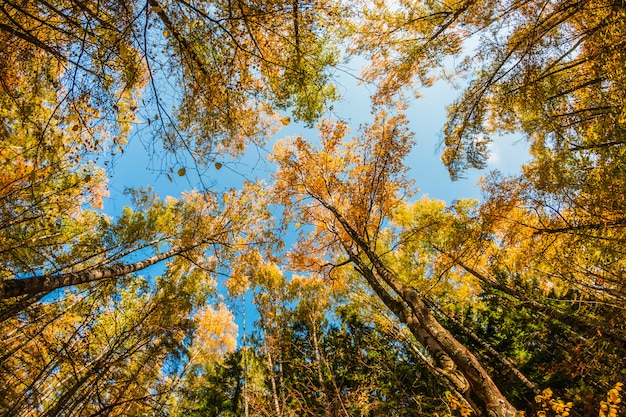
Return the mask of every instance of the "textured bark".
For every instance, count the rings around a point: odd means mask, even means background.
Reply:
[[[366,267],[359,259],[355,258],[354,261],[360,274],[365,277],[371,287],[383,302],[394,314],[401,322],[405,324],[414,336],[436,361],[437,368],[438,372],[445,376],[453,385],[456,390],[463,394],[467,394],[470,389],[470,384],[463,374],[459,372],[455,363],[446,352],[444,348],[424,327],[417,316],[412,312],[410,307],[405,303],[397,299],[385,289],[374,271]]]
[[[470,394],[474,394],[476,398],[480,400],[481,406],[490,416],[507,417],[514,416],[517,411],[508,401],[500,391],[476,357],[445,328],[439,322],[416,292],[401,285],[396,278],[391,276],[389,270],[383,270],[387,276],[383,278],[375,266],[376,273],[357,264],[359,270],[364,276],[372,288],[390,310],[405,324],[416,338],[436,360],[439,370],[470,403],[475,403]],[[390,282],[395,291],[400,296],[401,301],[394,298],[384,288],[381,283],[381,278],[388,286]]]
[[[25,278],[17,278],[0,282],[0,300],[29,295],[35,295],[41,293],[47,293],[57,289],[102,280],[116,278],[142,270],[164,260],[183,253],[186,250],[179,248],[174,248],[170,250],[134,263],[122,264],[100,267],[95,267],[87,270],[62,274],[34,276]]]
[[[398,278],[395,273],[388,268],[380,257],[371,247],[368,241],[360,235],[336,208],[322,201],[318,200],[330,211],[353,241],[361,255],[346,247],[351,258],[372,288],[385,304],[409,329],[416,338],[431,354],[437,361],[442,372],[471,403],[474,398],[478,400],[479,412],[484,412],[493,417],[511,417],[516,415],[517,411],[501,392],[473,353],[461,343],[436,319],[431,310],[416,291],[404,285]],[[363,259],[363,254],[371,266],[366,265]],[[396,296],[395,298],[385,287],[389,288]]]

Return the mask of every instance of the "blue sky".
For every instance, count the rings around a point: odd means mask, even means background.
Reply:
[[[472,170],[465,173],[466,178],[452,182],[440,158],[441,131],[445,120],[446,108],[460,92],[443,81],[421,92],[424,97],[412,101],[407,111],[411,129],[415,134],[416,146],[405,163],[412,168],[410,173],[419,191],[418,197],[424,194],[450,203],[454,200],[464,198],[479,198],[478,179],[489,171],[497,169],[506,174],[513,174],[519,171],[520,165],[529,158],[523,142],[511,136],[497,140],[491,146],[492,154],[486,169],[482,171]],[[144,143],[159,139],[144,138],[134,135],[122,156],[117,157],[111,167],[110,191],[112,196],[105,202],[105,211],[113,215],[129,202],[121,194],[126,187],[139,187],[152,186],[161,197],[168,195],[177,196],[185,190],[201,186],[197,173],[187,166],[187,175],[183,177],[177,176],[175,167],[170,179],[160,170],[167,166],[158,155],[151,155],[145,148]],[[224,159],[220,171],[211,166],[203,175],[202,182],[217,191],[240,186],[245,179],[268,178],[275,168],[265,159],[272,146],[270,142],[262,149],[251,146],[240,160]],[[329,116],[348,121],[353,135],[357,134],[358,126],[371,121],[372,117],[369,96],[371,89],[356,83],[355,77],[347,73],[358,74],[359,68],[353,68],[339,77],[338,86],[343,98],[335,104]],[[316,140],[317,134],[316,129],[307,129],[301,124],[293,123],[279,131],[274,140],[298,134],[310,140]]]
[[[473,170],[465,173],[465,178],[453,182],[440,159],[442,132],[446,114],[446,107],[461,93],[445,82],[440,82],[422,92],[422,98],[412,101],[406,113],[410,123],[410,128],[415,134],[416,145],[405,162],[410,168],[410,174],[420,192],[414,198],[425,195],[451,203],[462,198],[480,198],[480,190],[476,183],[480,177],[495,169],[507,174],[517,174],[522,163],[528,159],[527,149],[521,141],[511,137],[498,139],[491,147],[492,153],[486,169],[482,171]],[[185,190],[207,186],[217,192],[233,188],[239,188],[246,179],[269,178],[275,167],[265,159],[271,150],[272,142],[264,148],[249,147],[244,157],[239,160],[221,160],[223,167],[218,170],[213,167],[207,168],[201,180],[191,166],[186,169],[186,176],[178,176],[176,172],[179,166],[174,166],[169,178],[161,171],[172,162],[162,160],[160,155],[152,155],[145,148],[146,143],[157,147],[158,139],[133,135],[123,155],[118,156],[110,166],[111,179],[109,185],[111,197],[105,201],[104,212],[114,216],[130,201],[122,194],[125,188],[151,186],[163,198],[168,195],[177,197]],[[369,123],[373,119],[369,97],[371,90],[357,83],[354,76],[345,73],[339,78],[338,86],[343,98],[333,106],[333,110],[329,116],[348,122],[353,136],[357,134],[359,125]],[[243,328],[242,300],[234,300],[230,305],[236,315],[240,341],[244,332],[248,334],[252,331],[254,320],[258,317],[251,302],[251,295],[247,293],[244,307],[248,322]],[[275,137],[274,141],[287,136],[300,135],[315,142],[317,136],[317,129],[308,129],[301,124],[293,123],[283,128]],[[143,273],[154,277],[163,271],[163,265],[155,265]],[[358,74],[359,68],[352,68],[349,73]]]

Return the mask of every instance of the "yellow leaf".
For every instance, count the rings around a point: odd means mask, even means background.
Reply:
[[[178,176],[179,175],[180,176],[184,176],[186,173],[186,169],[183,167],[181,168],[177,171]]]
[[[199,362],[206,358],[210,358],[225,353],[234,351],[236,347],[237,330],[237,326],[234,322],[234,316],[226,306],[222,305],[215,309],[208,306],[198,312],[194,318],[198,326],[195,339],[192,348],[192,355],[195,360]]]
[[[119,47],[120,55],[120,56],[122,59],[126,59],[129,55],[129,51],[128,47],[125,42],[121,42]]]

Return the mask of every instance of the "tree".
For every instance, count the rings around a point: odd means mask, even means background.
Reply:
[[[421,2],[405,0],[392,7],[383,1],[373,3],[364,9],[362,29],[355,35],[353,53],[370,53],[373,61],[364,74],[367,80],[379,82],[378,99],[385,103],[408,88],[418,89],[451,74],[445,58],[465,56],[455,70],[469,80],[461,85],[463,93],[449,108],[448,121],[444,129],[444,151],[442,157],[454,178],[470,167],[482,168],[488,155],[488,145],[495,133],[523,131],[538,162],[561,161],[551,169],[568,169],[566,161],[583,163],[592,169],[592,154],[601,157],[608,152],[619,152],[623,134],[624,85],[622,32],[624,23],[624,9],[611,1],[545,1],[513,3],[464,1],[453,3]]]
[[[185,415],[195,412],[217,415],[245,414],[243,396],[247,398],[248,409],[255,415],[293,416],[298,415],[431,415],[448,407],[444,392],[447,387],[429,374],[421,353],[394,320],[382,314],[382,305],[348,275],[329,284],[320,276],[293,276],[288,279],[274,263],[266,262],[258,255],[247,256],[248,263],[241,263],[226,284],[233,295],[239,296],[243,290],[242,281],[247,281],[259,314],[252,337],[237,353],[222,360],[204,362],[201,374],[188,373],[183,396],[186,406],[181,409]]]
[[[0,4],[0,330],[5,337],[0,343],[0,413],[8,415],[321,415],[431,414],[449,412],[510,416],[520,410],[590,415],[597,409],[615,414],[626,358],[624,316],[624,113],[623,6],[604,1],[502,2],[365,2],[357,7],[337,1],[221,1],[149,0],[145,3],[106,1],[43,1]],[[154,152],[165,151],[164,174],[201,172],[220,157],[241,155],[249,143],[262,144],[292,118],[312,125],[338,96],[331,76],[347,35],[351,36],[350,52],[371,58],[363,79],[380,83],[374,102],[387,106],[409,87],[429,85],[441,77],[435,70],[475,44],[479,49],[456,70],[469,77],[461,97],[449,109],[442,155],[454,179],[469,167],[483,167],[493,134],[523,132],[533,157],[518,178],[503,178],[496,173],[484,180],[485,202],[410,201],[415,192],[403,164],[413,144],[401,104],[393,111],[380,111],[357,139],[346,141],[347,125],[341,121],[322,121],[320,147],[299,137],[276,145],[274,159],[278,166],[271,197],[260,183],[222,193],[201,189],[162,199],[149,190],[129,190],[134,204],[113,218],[101,213],[109,165],[141,128]],[[250,289],[258,317],[254,337],[237,351],[233,316],[213,294],[223,283],[234,297]],[[296,229],[300,236],[284,262],[277,231]],[[274,224],[270,201],[284,205],[284,230]]]
[[[4,280],[1,284],[1,299],[34,296],[61,288],[92,282],[123,277],[165,260],[179,256],[188,263],[183,269],[189,273],[195,269],[212,274],[218,269],[217,260],[226,261],[231,248],[247,246],[247,237],[258,243],[270,242],[269,235],[263,236],[263,229],[258,229],[269,216],[260,202],[259,193],[253,197],[255,186],[248,185],[249,196],[235,191],[223,195],[220,200],[210,194],[189,192],[179,201],[171,197],[162,202],[149,193],[136,193],[136,201],[140,207],[137,212],[127,207],[115,225],[108,218],[91,213],[91,217],[97,219],[98,229],[86,231],[74,237],[74,244],[69,253],[56,253],[52,266],[28,264],[34,276],[20,277],[21,271],[17,270],[12,274],[18,278]],[[138,256],[142,258],[134,262],[123,261]],[[208,252],[214,249],[212,257],[208,257]]]
[[[448,120],[444,128],[444,151],[442,157],[454,179],[470,168],[484,168],[491,141],[500,133],[521,133],[529,145],[531,158],[517,178],[504,178],[496,173],[484,180],[485,202],[459,229],[454,240],[432,240],[425,244],[439,254],[439,270],[450,268],[475,279],[490,297],[488,315],[495,314],[497,302],[523,309],[530,309],[546,335],[558,337],[572,357],[553,359],[566,377],[561,381],[577,404],[585,403],[586,416],[620,373],[624,330],[620,323],[624,306],[623,263],[623,193],[617,191],[623,184],[624,81],[623,42],[619,37],[625,21],[623,8],[612,2],[555,2],[520,3],[486,2],[463,2],[452,4],[401,2],[393,9],[378,1],[367,9],[365,29],[359,34],[356,50],[367,50],[377,37],[390,39],[388,51],[377,55],[365,77],[379,81],[378,99],[383,103],[413,84],[428,85],[441,76],[435,72],[442,60],[415,57],[442,57],[434,51],[456,56],[468,54],[456,70],[469,78],[461,83],[462,95],[448,109]],[[563,382],[574,375],[582,384],[576,388]],[[500,317],[504,323],[515,324],[509,313]],[[590,352],[590,360],[579,357],[581,351]],[[510,327],[498,324],[505,331],[522,331]],[[595,366],[586,368],[576,364],[592,362]],[[434,228],[421,235],[433,237]],[[591,368],[605,370],[595,375]],[[573,364],[573,370],[560,361]]]
[[[401,231],[402,249],[394,252],[394,264],[413,284],[426,293],[440,314],[441,319],[465,345],[471,346],[495,377],[497,385],[521,408],[532,410],[536,404],[534,398],[547,388],[573,403],[570,415],[589,415],[597,413],[598,405],[615,380],[620,380],[624,364],[622,360],[624,336],[622,322],[623,309],[608,288],[600,289],[593,285],[585,286],[582,271],[576,272],[589,258],[570,241],[562,242],[551,234],[537,233],[533,227],[536,214],[508,205],[496,206],[492,200],[482,206],[475,202],[460,201],[448,208],[442,202],[424,199],[411,203],[403,203],[394,214],[393,222]],[[592,264],[585,267],[592,271]]]
[[[217,272],[230,262],[238,251],[245,251],[252,245],[272,242],[263,224],[269,217],[251,184],[247,194],[234,191],[219,197],[190,191],[180,199],[159,200],[151,192],[135,192],[136,211],[127,207],[115,222],[92,211],[82,212],[75,227],[71,217],[66,220],[74,233],[70,236],[71,248],[64,240],[46,248],[51,257],[40,263],[6,264],[18,278],[3,280],[2,331],[7,337],[2,342],[3,353],[0,371],[7,382],[2,409],[9,415],[52,415],[94,412],[125,415],[170,407],[165,400],[176,390],[192,358],[187,357],[189,346],[194,339],[209,339],[211,335],[220,335],[216,327],[201,329],[208,316],[195,314],[207,301],[207,295],[215,290]],[[158,280],[133,275],[158,260],[166,262],[166,272]],[[34,270],[25,271],[32,277],[18,277],[24,274],[18,267],[25,264]],[[109,381],[117,381],[118,390],[109,387]],[[21,251],[32,249],[22,245]],[[70,281],[82,277],[81,282]]]
[[[94,212],[84,212],[82,207],[90,205],[95,208],[101,208],[103,198],[107,195],[105,174],[103,169],[82,159],[78,150],[85,136],[75,129],[66,129],[54,120],[54,104],[61,94],[52,86],[55,75],[51,67],[25,68],[21,78],[16,78],[10,85],[11,90],[0,90],[0,98],[2,102],[0,155],[2,167],[0,174],[0,197],[2,204],[0,211],[0,235],[2,264],[1,277],[3,281],[28,274],[35,274],[43,267],[51,270],[73,261],[61,258],[61,254],[68,252],[67,247],[80,236],[97,227],[99,219]]]
[[[276,175],[275,193],[278,199],[298,222],[311,225],[314,230],[301,236],[300,245],[294,254],[294,265],[310,268],[331,269],[340,264],[352,264],[374,292],[400,321],[408,327],[415,338],[428,352],[435,361],[436,367],[478,412],[504,416],[514,415],[516,410],[496,386],[474,354],[454,337],[437,319],[427,301],[409,282],[405,282],[386,260],[395,242],[385,243],[383,239],[384,227],[403,193],[409,193],[409,184],[404,177],[405,168],[401,162],[411,148],[411,141],[403,116],[389,116],[381,110],[372,126],[365,130],[362,137],[341,147],[341,142],[347,130],[344,124],[326,121],[320,124],[322,149],[317,150],[300,138],[276,148],[274,157],[280,167]]]
[[[178,386],[178,380],[187,366],[185,362],[186,340],[196,335],[196,325],[190,316],[193,308],[206,300],[207,292],[201,302],[197,289],[199,282],[191,284],[180,277],[176,278],[170,269],[151,289],[142,276],[129,276],[104,288],[68,292],[56,303],[42,303],[3,323],[3,354],[0,360],[0,373],[4,382],[0,397],[0,414],[8,416],[40,415],[45,416],[101,414],[114,415],[136,415],[163,412],[169,399]]]
[[[173,222],[172,210],[197,223],[183,226],[188,230],[154,230],[152,220],[130,212],[122,221],[137,222],[124,232],[125,223],[111,227],[109,219],[85,209],[90,205],[98,210],[106,193],[105,172],[97,163],[122,151],[132,126],[138,124],[139,108],[148,113],[145,124],[162,132],[166,149],[191,151],[195,162],[211,163],[213,152],[239,154],[250,137],[260,144],[263,132],[272,134],[262,117],[275,115],[272,107],[294,107],[298,118],[314,121],[334,93],[325,69],[334,61],[333,46],[317,20],[334,19],[335,5],[293,2],[259,5],[242,2],[220,2],[198,5],[177,2],[165,4],[91,3],[62,2],[4,3],[0,15],[0,46],[4,59],[0,71],[2,107],[0,197],[2,201],[2,255],[4,259],[0,299],[15,298],[7,314],[62,286],[123,276],[173,256],[194,257],[205,248],[216,247],[216,236],[191,238],[200,227],[212,228],[200,218],[207,214],[228,223],[238,210],[220,213],[218,207],[233,197],[195,194],[186,208],[161,209]],[[182,87],[183,95],[175,100],[179,121],[165,111],[163,88],[175,80]],[[156,64],[169,55],[164,71],[171,70],[173,75],[157,76]],[[276,53],[276,44],[293,53],[285,62]],[[152,89],[152,104],[140,98],[147,86]],[[145,200],[144,208],[159,202]],[[129,258],[141,251],[140,260]],[[156,207],[151,216],[160,216]]]
[[[448,121],[444,129],[444,149],[442,157],[454,179],[469,167],[482,168],[488,155],[488,145],[496,134],[521,132],[529,144],[532,160],[523,167],[523,174],[517,179],[507,181],[494,174],[485,184],[486,198],[492,200],[484,209],[501,218],[513,207],[524,211],[530,220],[510,219],[509,228],[530,227],[527,233],[547,234],[554,238],[553,247],[561,252],[559,271],[571,271],[577,250],[591,254],[605,279],[589,273],[590,267],[581,265],[570,280],[574,286],[589,286],[590,276],[606,282],[602,291],[620,299],[623,293],[621,251],[624,207],[621,189],[623,184],[624,80],[621,32],[624,24],[624,9],[610,2],[557,2],[510,3],[460,3],[454,5],[404,2],[394,9],[387,8],[384,2],[375,3],[367,12],[365,28],[358,38],[357,50],[366,50],[376,35],[392,38],[390,51],[378,54],[373,63],[371,79],[380,79],[380,97],[388,100],[416,79],[423,80],[426,74],[436,77],[434,70],[440,63],[436,60],[413,60],[425,54],[438,57],[442,54],[469,53],[468,66],[458,69],[469,77],[461,97],[449,107]],[[467,47],[461,48],[464,39]]]
[[[19,4],[11,1],[3,4],[0,16],[0,44],[3,61],[0,76],[3,91],[18,105],[27,106],[14,87],[27,72],[39,73],[37,80],[60,93],[52,105],[51,124],[86,134],[85,150],[121,152],[132,125],[142,125],[160,133],[166,149],[189,151],[197,163],[210,164],[216,155],[227,153],[240,155],[248,142],[260,143],[273,134],[271,124],[280,118],[274,108],[292,108],[295,117],[310,123],[320,116],[336,95],[327,70],[336,63],[337,51],[333,42],[341,37],[331,29],[341,27],[339,5],[331,2],[301,1],[273,2],[221,1],[193,3],[182,1],[116,2],[83,2],[59,0]]]
[[[265,112],[251,111],[249,105],[273,113],[269,101],[276,100],[279,106],[289,106],[294,95],[305,94],[311,100],[299,99],[302,117],[312,121],[332,92],[323,68],[332,61],[332,47],[313,21],[333,11],[332,6],[313,11],[318,6],[291,2],[286,9],[279,4],[254,7],[245,3],[196,6],[184,3],[142,5],[112,2],[94,3],[70,2],[36,2],[25,5],[10,2],[2,5],[0,39],[4,61],[0,69],[2,112],[1,181],[3,249],[2,298],[20,296],[25,304],[60,286],[104,278],[118,277],[174,255],[189,256],[199,243],[210,245],[216,242],[209,239],[175,243],[178,238],[147,228],[146,235],[136,240],[121,238],[109,230],[108,219],[84,210],[89,204],[98,209],[106,192],[105,171],[96,164],[108,152],[122,152],[132,125],[137,124],[138,107],[161,115],[159,124],[153,113],[145,120],[148,125],[170,126],[162,131],[165,138],[181,138],[179,145],[169,144],[170,149],[191,149],[192,133],[184,131],[202,126],[202,139],[223,137],[222,145],[199,143],[198,157],[210,163],[212,151],[240,153],[247,135],[259,141],[258,131],[245,130],[259,122],[256,116]],[[174,54],[170,69],[182,69],[179,80],[187,97],[180,100],[180,124],[167,119],[159,89],[167,84],[156,78],[154,64],[163,57],[162,47]],[[284,42],[295,46],[301,68],[264,58],[270,45]],[[289,79],[290,92],[279,92],[285,77],[297,70],[316,73],[296,85]],[[144,263],[126,258],[135,251],[160,245],[158,254],[143,251]],[[144,106],[140,97],[148,82],[157,104]],[[312,99],[301,90],[308,81],[316,83],[315,91],[325,93]],[[221,204],[207,191],[205,207],[192,217],[199,221],[200,212]],[[200,43],[200,37],[210,35],[223,55]],[[147,42],[157,33],[169,44],[158,45]],[[193,113],[200,110],[216,113],[209,128],[207,115]],[[226,91],[220,95],[210,89],[208,80]],[[190,97],[206,103],[189,103]]]
[[[63,285],[122,276],[174,255],[187,254],[197,243],[181,247],[174,245],[146,262],[126,262],[111,269],[110,263],[134,251],[130,242],[117,242],[127,248],[89,248],[93,256],[99,251],[127,251],[111,254],[107,271],[95,268],[96,258],[81,269],[77,258],[71,271],[67,269],[68,257],[86,249],[78,242],[100,238],[80,236],[86,231],[104,228],[107,221],[91,213],[83,213],[83,205],[90,204],[99,209],[106,190],[104,171],[94,163],[107,152],[122,152],[132,124],[136,124],[140,96],[147,81],[152,87],[157,106],[144,108],[153,113],[146,119],[149,126],[161,115],[160,126],[170,126],[162,131],[168,148],[191,150],[194,137],[198,139],[196,161],[210,162],[212,151],[240,153],[249,137],[258,142],[267,126],[253,127],[260,123],[259,115],[274,113],[268,101],[276,101],[279,108],[294,105],[302,118],[311,121],[324,109],[324,101],[334,94],[323,69],[333,61],[334,54],[327,38],[317,30],[315,20],[334,10],[331,6],[314,10],[317,5],[291,2],[285,10],[281,4],[258,6],[243,3],[206,5],[207,10],[185,3],[139,5],[113,2],[88,4],[69,1],[56,3],[37,2],[26,5],[7,3],[2,6],[0,38],[4,60],[0,69],[2,113],[2,146],[0,151],[3,167],[0,187],[3,202],[3,252],[7,267],[3,272],[2,298],[19,296],[32,298]],[[155,78],[153,67],[162,56],[159,46],[147,43],[157,30],[155,24],[165,30],[166,49],[175,54],[170,69],[182,69],[180,81],[185,86],[179,109],[180,123],[168,122],[159,88],[167,84]],[[298,57],[295,63],[280,62],[268,55],[279,42],[287,42]],[[209,35],[216,43],[214,50],[199,41]],[[205,138],[220,138],[222,143],[205,143]],[[298,84],[293,82],[294,74],[301,72]],[[210,89],[211,84],[224,91],[219,93]],[[56,277],[43,285],[44,276]],[[213,115],[197,114],[200,109]],[[290,91],[282,91],[284,85],[289,85]],[[317,91],[315,98],[307,90]],[[153,244],[145,241],[138,246]]]
[[[184,339],[168,345],[169,326],[191,332],[191,322],[169,324],[152,308],[148,308],[149,317],[126,319],[112,312],[113,319],[101,312],[113,304],[129,314],[140,306],[122,298],[128,277],[158,263],[167,264],[167,280],[184,282],[197,299],[190,304],[170,291],[171,315],[191,316],[220,268],[232,261],[235,252],[274,241],[265,222],[270,220],[257,186],[246,186],[248,191],[217,194],[207,190],[188,192],[179,199],[158,199],[149,192],[133,191],[135,209],[125,208],[116,220],[98,212],[106,192],[106,165],[118,155],[137,126],[161,138],[165,151],[189,153],[198,171],[222,154],[240,155],[248,142],[261,143],[281,124],[289,123],[277,110],[292,109],[295,119],[313,122],[336,96],[329,72],[337,57],[332,21],[340,21],[337,5],[329,2],[165,2],[81,2],[60,0],[25,3],[7,2],[0,5],[0,201],[0,258],[0,320],[11,339],[1,342],[10,354],[4,357],[3,372],[10,382],[4,406],[9,414],[38,413],[50,415],[95,412],[136,413],[149,403],[155,408],[177,381],[164,382],[165,390],[158,392],[157,373],[141,372],[124,362],[149,345],[156,356],[137,360],[156,372],[164,366],[164,360],[189,343]],[[118,380],[127,392],[107,392],[99,384],[105,380]],[[132,389],[143,381],[159,393],[144,397]],[[40,353],[28,359],[39,341],[47,348]],[[83,335],[96,352],[76,341]],[[152,319],[154,329],[141,327]],[[179,175],[185,175],[185,167],[177,167]],[[100,322],[113,323],[114,331]],[[84,361],[83,369],[71,366]],[[111,335],[110,345],[101,337]],[[140,372],[127,377],[124,372]]]

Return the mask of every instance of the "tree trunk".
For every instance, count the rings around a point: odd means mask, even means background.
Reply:
[[[268,342],[268,337],[264,327],[263,330],[263,337],[265,348],[266,355],[267,359],[267,364],[271,388],[272,398],[274,406],[275,416],[280,417],[283,415],[281,407],[281,403],[279,399],[279,394],[276,382],[275,367],[272,357],[272,348]],[[261,315],[261,320],[265,321],[264,319]]]
[[[371,267],[367,265],[363,258],[347,245],[344,246],[353,262],[375,292],[385,304],[410,330],[436,360],[446,376],[465,397],[471,403],[478,399],[479,413],[483,410],[489,417],[511,417],[516,415],[517,411],[500,391],[474,354],[454,337],[435,317],[431,310],[416,291],[404,285],[393,272],[388,268],[380,257],[371,247],[368,241],[360,235],[336,208],[320,201],[335,217],[352,240],[360,253],[364,255]],[[400,299],[388,292],[385,286],[389,287]]]
[[[489,416],[508,417],[514,416],[517,412],[500,391],[475,356],[444,327],[439,322],[433,315],[429,308],[415,291],[406,288],[393,277],[381,277],[380,272],[376,269],[376,273],[372,270],[367,268],[362,262],[356,261],[358,270],[366,279],[374,291],[388,308],[405,324],[416,338],[436,360],[440,370],[459,392],[463,394],[470,404],[477,402],[471,397],[472,393],[479,402],[480,406]],[[395,291],[400,296],[401,300],[395,298],[382,286],[381,279],[388,285],[388,281],[395,285],[391,287],[400,287]]]
[[[159,262],[183,253],[186,249],[178,248],[174,248],[170,250],[135,263],[125,264],[118,264],[110,266],[94,267],[88,270],[55,275],[46,275],[12,279],[0,282],[0,300],[21,296],[30,295],[35,295],[41,293],[47,293],[57,289],[86,283],[119,277],[142,270]]]

